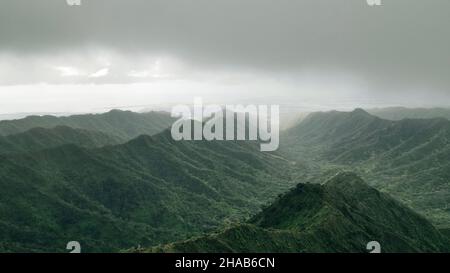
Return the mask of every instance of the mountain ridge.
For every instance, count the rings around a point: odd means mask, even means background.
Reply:
[[[396,107],[387,107],[385,108],[378,108],[366,109],[371,114],[377,116],[384,119],[393,120],[400,120],[408,118],[411,119],[427,119],[443,117],[442,118],[450,119],[450,108],[437,107],[429,108],[418,108]]]
[[[36,127],[24,132],[6,136],[0,136],[0,154],[23,153],[47,149],[67,144],[74,144],[82,147],[89,148],[99,147],[109,145],[115,145],[124,142],[123,139],[101,132],[82,129],[74,129],[70,127],[61,125],[51,128]]]
[[[380,242],[383,252],[444,252],[449,251],[448,240],[424,218],[386,195],[370,187],[353,173],[344,172],[338,174],[323,184],[300,184],[294,189],[283,195],[269,206],[245,223],[232,226],[220,231],[184,241],[163,245],[149,249],[130,249],[131,252],[219,252],[242,252],[246,253],[291,252],[297,253],[316,252],[367,252],[366,245],[369,241],[375,240]],[[359,194],[366,198],[361,199]]]
[[[129,111],[116,110],[112,110],[108,112],[99,114],[90,114],[66,116],[59,117],[46,115],[47,116],[30,116],[22,119],[14,120],[6,120],[0,121],[0,135],[5,136],[20,133],[36,127],[51,128],[61,125],[71,127],[75,129],[83,129],[103,132],[127,140],[134,138],[142,134],[154,135],[170,127],[174,120],[169,113],[163,112],[157,112],[137,113]]]
[[[40,151],[5,156],[0,154],[0,186],[2,190],[0,194],[0,214],[4,215],[0,229],[3,238],[0,242],[0,248],[10,242],[15,244],[4,248],[19,251],[26,249],[47,252],[63,252],[68,241],[77,239],[83,246],[84,252],[110,252],[138,245],[149,246],[184,238],[248,216],[257,211],[261,205],[292,186],[286,170],[290,167],[286,162],[260,152],[258,144],[239,141],[173,141],[169,129],[153,137],[144,135],[122,144],[89,149],[70,144]]]
[[[312,162],[324,171],[336,169],[352,170],[363,176],[370,184],[383,191],[387,192],[431,219],[435,223],[444,227],[450,225],[450,212],[447,205],[450,201],[450,196],[448,183],[450,167],[449,159],[450,153],[450,121],[442,118],[426,119],[405,119],[398,121],[384,120],[361,111],[345,112],[331,112],[314,114],[294,128],[286,132],[282,137],[281,153],[293,160]]]

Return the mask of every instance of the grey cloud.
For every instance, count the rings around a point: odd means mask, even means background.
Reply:
[[[0,51],[26,55],[77,51],[81,48],[104,47],[132,56],[143,54],[171,54],[191,64],[207,68],[251,69],[295,75],[305,69],[328,69],[359,74],[377,86],[410,86],[423,85],[430,89],[449,90],[450,60],[450,0],[382,0],[383,7],[369,7],[364,0],[225,0],[181,0],[177,1],[123,0],[82,0],[81,7],[68,7],[64,0],[2,0],[0,11]]]

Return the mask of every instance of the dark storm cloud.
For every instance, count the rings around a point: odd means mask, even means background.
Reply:
[[[358,74],[375,83],[387,85],[418,85],[447,89],[450,85],[450,0],[382,0],[383,5],[379,7],[369,7],[365,0],[222,0],[181,0],[177,1],[123,0],[82,0],[81,7],[69,7],[64,0],[2,0],[0,6],[0,51],[22,54],[47,54],[62,51],[76,52],[79,48],[103,47],[115,50],[124,54],[172,54],[192,64],[208,68],[220,67],[233,69],[246,68],[295,74],[304,69],[335,69]]]

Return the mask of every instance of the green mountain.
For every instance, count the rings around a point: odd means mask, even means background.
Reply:
[[[259,210],[260,206],[293,186],[289,174],[290,165],[283,159],[274,155],[260,152],[258,143],[238,141],[173,141],[169,131],[153,136],[141,136],[125,144],[94,149],[85,149],[71,144],[46,150],[24,154],[0,156],[0,226],[0,251],[39,252],[65,252],[66,242],[75,240],[80,242],[84,252],[114,251],[140,245],[149,246],[186,238],[250,216]]]
[[[386,108],[382,108],[366,109],[371,114],[377,116],[381,118],[390,120],[413,119],[424,119],[439,118],[443,118],[450,119],[450,108],[416,108],[394,107],[388,107]]]
[[[312,114],[299,125],[287,131],[283,137],[281,143],[284,153],[297,160],[308,160],[320,166],[321,170],[340,168],[354,171],[361,175],[371,184],[379,189],[387,192],[431,219],[436,224],[443,226],[450,226],[450,193],[449,189],[450,173],[450,121],[442,118],[430,119],[406,119],[398,121],[389,121],[373,116],[361,109],[350,112],[329,112]]]
[[[441,234],[442,234],[447,237],[448,240],[450,240],[450,228],[445,228],[447,229],[441,229],[439,230]]]
[[[172,252],[292,252],[298,253],[309,252],[367,252],[366,247],[368,242],[375,241],[380,243],[382,252],[450,252],[450,242],[424,218],[385,194],[381,193],[364,183],[359,177],[352,173],[340,173],[322,185],[316,184],[300,184],[294,189],[281,197],[246,223],[237,225],[218,232],[184,241],[160,246],[149,249],[135,249],[131,251]]]
[[[58,126],[52,129],[40,128],[34,128],[22,133],[5,136],[6,137],[0,136],[0,154],[18,153],[22,153],[42,150],[68,144],[74,144],[81,147],[91,148],[117,144],[124,142],[122,139],[100,132],[81,129],[75,129],[65,126]]]
[[[99,131],[124,139],[129,140],[143,134],[152,135],[159,133],[170,127],[174,120],[169,113],[160,112],[136,113],[129,111],[113,110],[109,112],[101,114],[96,114],[76,115],[64,117],[46,116],[30,116],[23,119],[13,120],[8,120],[0,121],[0,135],[4,136],[24,132],[36,127],[51,128],[58,126],[66,126],[74,128],[95,131]]]

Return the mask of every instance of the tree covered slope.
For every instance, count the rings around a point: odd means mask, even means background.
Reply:
[[[250,142],[218,141],[184,141],[176,142],[171,138],[169,130],[155,136],[141,136],[125,144],[94,149],[86,149],[71,144],[41,151],[17,155],[0,156],[0,216],[0,251],[44,251],[55,252],[65,251],[66,242],[74,240],[81,242],[84,252],[99,251],[115,251],[139,245],[148,246],[180,239],[216,228],[224,223],[241,219],[255,213],[260,206],[292,186],[286,161],[259,151],[259,145]]]
[[[437,224],[443,226],[450,226],[450,211],[448,205],[450,201],[450,121],[442,118],[430,119],[406,119],[398,121],[387,121],[371,115],[360,108],[352,112],[329,112],[312,114],[299,125],[286,132],[281,142],[284,153],[297,160],[308,159],[328,168],[334,166],[355,171],[362,175],[370,184],[393,195],[433,220]]]
[[[124,140],[114,136],[102,132],[79,129],[75,129],[65,126],[58,126],[50,129],[42,128],[34,128],[22,133],[5,136],[0,136],[0,154],[23,153],[37,151],[67,144],[73,144],[82,147],[91,148],[118,144],[124,142]]]
[[[340,173],[322,185],[318,184],[300,184],[294,189],[281,197],[254,217],[247,223],[234,226],[218,232],[184,241],[160,246],[149,249],[138,249],[134,251],[171,252],[367,252],[366,247],[369,241],[378,241],[381,245],[382,252],[445,252],[450,250],[449,241],[424,218],[385,194],[381,193],[364,183],[359,177],[352,173]]]

